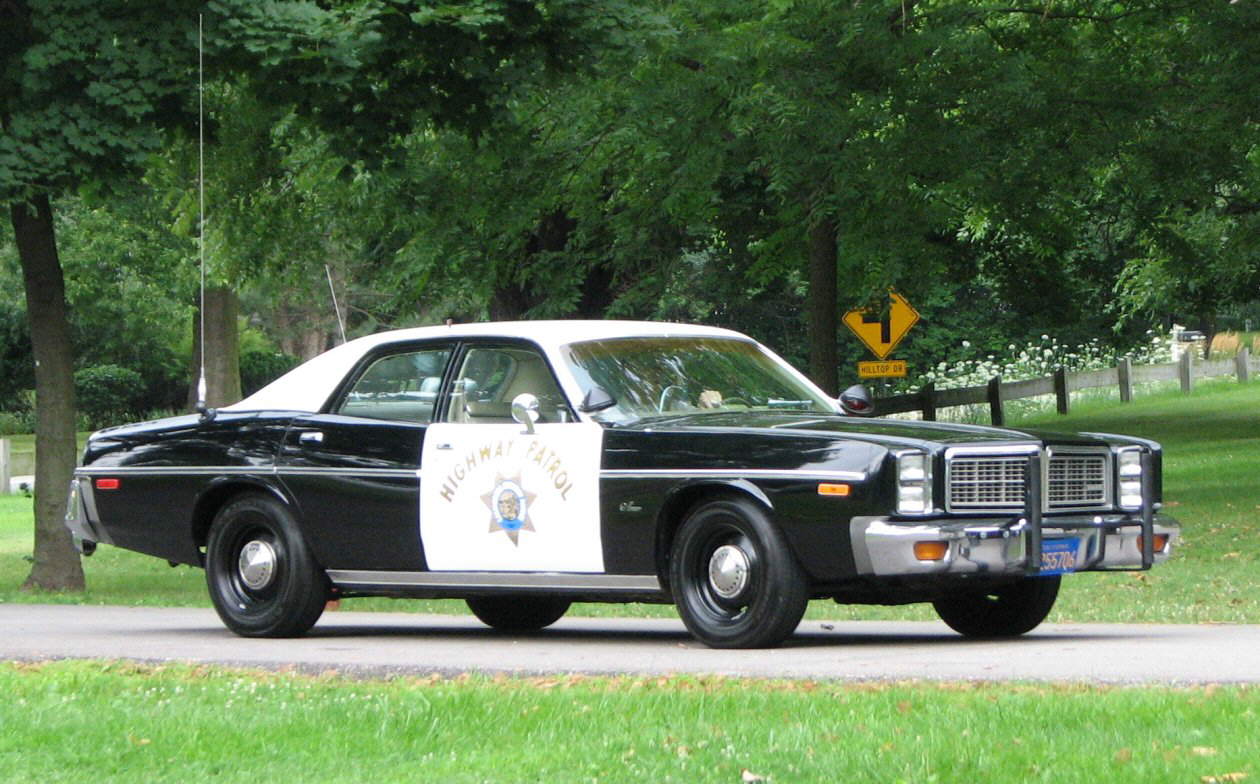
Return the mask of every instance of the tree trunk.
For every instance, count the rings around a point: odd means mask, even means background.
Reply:
[[[838,396],[838,347],[837,340],[838,258],[835,225],[831,219],[822,219],[809,228],[809,286],[807,296],[808,336],[810,351],[810,376],[829,396]]]
[[[27,204],[11,204],[11,218],[23,272],[29,325],[35,366],[36,396],[36,434],[34,566],[22,586],[23,590],[83,591],[84,575],[80,559],[64,521],[69,484],[76,464],[75,409],[73,374],[74,357],[64,293],[64,279],[56,247],[51,205],[47,195],[40,195]]]
[[[204,312],[204,340],[207,407],[214,408],[237,402],[242,398],[239,357],[239,340],[237,324],[239,305],[235,291],[226,286],[208,286],[205,291]],[[193,379],[190,393],[191,409],[196,402],[198,381],[200,376],[202,344],[201,315],[199,311],[194,317],[193,366]]]

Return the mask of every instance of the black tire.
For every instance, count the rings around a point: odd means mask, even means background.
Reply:
[[[1032,630],[1045,620],[1055,602],[1061,583],[1060,576],[1026,578],[988,591],[966,593],[934,601],[934,607],[940,618],[954,630],[966,636],[990,638],[1019,636]]]
[[[753,648],[777,646],[796,629],[803,615],[809,600],[807,580],[783,536],[760,505],[742,498],[723,498],[705,502],[692,510],[682,525],[673,544],[669,568],[670,586],[679,614],[690,632],[698,639],[713,648]]]
[[[567,611],[571,604],[570,600],[547,596],[518,596],[471,597],[466,600],[468,607],[476,617],[488,626],[500,631],[515,632],[537,631],[558,621]]]
[[[230,630],[244,637],[291,637],[303,635],[321,616],[329,595],[329,584],[326,576],[313,559],[290,511],[276,499],[260,494],[238,496],[220,509],[211,526],[206,548],[206,578],[211,599],[221,619]],[[253,563],[245,564],[247,547],[256,557]]]

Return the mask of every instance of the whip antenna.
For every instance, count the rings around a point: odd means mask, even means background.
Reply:
[[[199,133],[198,160],[199,215],[198,234],[200,277],[199,304],[199,356],[200,362],[196,410],[204,415],[207,411],[207,391],[205,345],[205,294],[206,284],[205,261],[205,204],[204,181],[204,107],[203,16],[199,13],[198,22],[198,128]]]
[[[325,264],[326,273],[335,310],[340,331],[341,341],[343,344],[347,342],[344,321],[338,302],[329,264]]]

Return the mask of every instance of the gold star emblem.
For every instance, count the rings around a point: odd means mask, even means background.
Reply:
[[[481,497],[491,513],[489,532],[494,533],[502,531],[514,545],[519,546],[519,536],[522,531],[536,531],[530,519],[530,510],[537,495],[527,491],[522,487],[519,473],[513,477],[506,477],[497,473],[493,489]]]

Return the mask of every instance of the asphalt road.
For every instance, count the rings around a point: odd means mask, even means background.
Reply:
[[[329,612],[305,638],[289,640],[242,639],[227,631],[212,610],[0,604],[0,660],[29,660],[76,658],[182,661],[367,676],[469,672],[521,674],[659,674],[680,673],[800,679],[960,681],[1056,681],[1176,684],[1260,682],[1260,625],[1169,625],[1047,624],[1020,639],[1002,641],[968,641],[936,622],[805,622],[783,647],[771,650],[717,651],[696,643],[676,620],[565,618],[547,630],[530,635],[504,635],[485,628],[471,617],[389,613]]]

